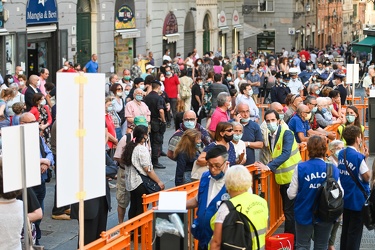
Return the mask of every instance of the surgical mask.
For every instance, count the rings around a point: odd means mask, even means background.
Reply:
[[[218,175],[214,176],[211,175],[212,178],[216,180],[219,180],[224,177],[224,173],[222,170]]]
[[[285,115],[282,113],[280,114],[279,115],[279,119],[282,120],[283,120]]]
[[[171,75],[171,73],[172,72],[168,71],[166,73],[167,76]]]
[[[270,64],[273,66],[275,66],[275,63],[273,62]]]
[[[241,123],[248,123],[250,120],[250,118],[241,118],[240,122],[241,120]]]
[[[63,66],[64,71],[65,70],[68,70],[68,66]]]
[[[346,118],[349,123],[353,123],[354,122],[356,117],[353,115],[347,115]]]
[[[223,138],[227,143],[228,143],[233,140],[233,134],[229,136],[228,135],[224,135]]]
[[[199,82],[198,84],[201,88],[203,86],[203,82]]]
[[[317,107],[315,107],[312,109],[312,113],[316,113],[317,111]]]
[[[117,96],[120,96],[120,98],[123,94],[123,92],[117,92]]]
[[[19,81],[19,83],[21,86],[25,85],[25,82],[23,81]]]
[[[202,63],[200,61],[196,64],[198,65],[201,65]]]
[[[166,65],[171,66],[171,63],[169,63]]]
[[[334,154],[337,159],[338,159],[339,153],[341,150],[336,150]]]
[[[254,71],[254,69],[250,69],[250,70],[251,75]]]
[[[145,85],[139,85],[139,88],[143,90],[145,89]]]
[[[317,85],[320,89],[321,86],[321,83],[319,83],[321,82],[317,83]]]
[[[242,133],[240,134],[234,134],[233,136],[233,140],[238,142],[240,139],[241,141],[241,139],[243,135]]]
[[[315,94],[319,95],[320,94],[320,90],[319,89],[315,91]]]
[[[230,81],[233,79],[231,77],[227,77],[227,80]]]
[[[47,100],[43,99],[40,104],[43,106],[46,105],[46,101]]]
[[[201,143],[196,143],[196,148],[199,149],[201,148]]]
[[[316,77],[313,77],[312,80],[315,81],[316,81]]]
[[[267,123],[267,127],[270,132],[273,133],[277,130],[278,126],[277,122],[269,122],[271,123]]]
[[[128,81],[132,78],[129,76],[124,76],[124,79]]]
[[[107,112],[110,112],[114,109],[112,108],[114,107],[110,106],[108,107],[107,108]]]
[[[160,80],[160,81],[164,82],[165,81],[165,77],[161,77]]]
[[[290,63],[293,63],[293,60],[289,60]]]
[[[312,115],[311,112],[307,114],[305,118],[307,121],[310,120]]]
[[[329,105],[329,110],[332,111],[333,109],[333,105]]]
[[[253,94],[253,90],[249,90],[249,96],[252,96]]]
[[[143,96],[141,95],[136,95],[135,99],[138,101],[142,101],[143,100]]]
[[[328,67],[325,68],[326,71],[330,71],[330,68]]]
[[[18,75],[23,75],[24,72],[23,71],[19,71]]]
[[[14,79],[12,78],[11,77],[8,81],[10,84],[14,82]]]
[[[322,110],[321,110],[323,114],[327,112],[328,111],[327,108],[322,108]]]
[[[125,90],[124,93],[126,97],[129,95],[130,91]]]
[[[194,129],[195,127],[195,122],[193,121],[184,121],[183,123],[186,128],[189,129]]]
[[[37,86],[38,88],[41,84],[40,80],[38,80],[37,82]]]
[[[207,84],[208,85],[212,84],[212,81],[208,81],[206,82]]]
[[[244,74],[241,74],[240,77],[243,78],[244,78]]]
[[[310,66],[308,66],[305,68],[309,71],[313,68]]]

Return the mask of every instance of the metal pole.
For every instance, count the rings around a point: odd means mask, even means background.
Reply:
[[[24,239],[25,249],[29,249],[29,244],[31,239],[29,239],[29,226],[30,228],[28,221],[28,201],[27,196],[26,175],[26,162],[25,157],[26,147],[24,135],[24,125],[18,127],[20,127],[20,141],[21,145],[20,149],[21,157],[21,168],[22,184],[22,188],[23,190],[22,195],[24,211]]]

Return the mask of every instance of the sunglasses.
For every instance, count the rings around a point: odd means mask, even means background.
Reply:
[[[231,129],[225,129],[225,132],[233,132],[233,128]]]

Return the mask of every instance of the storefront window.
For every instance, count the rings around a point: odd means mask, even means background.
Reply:
[[[5,38],[5,48],[6,56],[5,54],[6,62],[6,74],[12,74],[15,72],[15,68],[16,64],[15,55],[14,51],[15,51],[14,35],[7,35]]]
[[[262,33],[257,35],[257,47],[258,53],[261,52],[265,52],[269,53],[271,52],[275,52],[275,31],[268,31],[266,30]]]
[[[123,74],[123,70],[126,69],[130,69],[133,63],[133,59],[134,55],[133,48],[134,47],[133,42],[134,39],[124,39],[120,36],[115,37],[115,58],[116,66],[115,64],[116,71],[114,72],[120,76],[124,75]]]

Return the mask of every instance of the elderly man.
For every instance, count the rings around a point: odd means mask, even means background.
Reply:
[[[46,80],[48,79],[49,75],[49,70],[45,68],[42,68],[40,72],[39,83],[38,82],[39,86],[38,87],[45,96],[47,95],[46,90],[44,85],[46,84]]]
[[[17,65],[15,69],[15,75],[13,77],[14,82],[18,84],[19,84],[19,78],[18,80],[19,75],[23,75],[24,74],[23,70],[21,66]]]
[[[363,86],[365,89],[366,96],[369,97],[370,93],[370,87],[372,84],[372,77],[375,76],[375,71],[373,65],[372,67],[370,66],[368,71],[368,75],[363,79]]]
[[[48,177],[48,169],[54,165],[54,160],[52,152],[41,137],[39,137],[40,147],[40,158],[41,180],[41,184],[37,186],[32,187],[33,190],[38,200],[43,211],[44,211],[44,200],[46,193],[46,188],[45,184]],[[33,123],[37,122],[34,115],[28,112],[21,114],[20,120],[20,124],[26,124]],[[36,230],[36,245],[39,245],[39,240],[41,237],[41,231],[40,226],[41,220],[35,222]]]
[[[256,105],[252,97],[253,93],[252,86],[248,83],[244,83],[239,87],[241,95],[238,95],[236,99],[236,105],[238,105],[240,103],[245,103],[249,106],[250,110],[250,120],[257,122],[258,122],[259,118],[259,109]]]
[[[222,92],[218,94],[217,99],[217,106],[212,115],[211,118],[210,124],[207,124],[210,133],[213,138],[216,130],[217,124],[221,122],[226,122],[230,119],[227,111],[230,110],[231,106],[231,98],[229,93],[225,92]]]
[[[134,98],[133,100],[128,102],[125,106],[125,117],[127,120],[128,127],[130,127],[134,125],[134,118],[138,116],[142,116],[146,118],[147,122],[150,122],[151,113],[148,106],[142,101],[143,99],[144,92],[142,89],[138,88],[139,89],[135,89],[133,96]]]
[[[242,82],[246,81],[245,76],[244,70],[237,70],[237,78],[234,80],[234,84],[235,88],[239,94],[239,88]]]
[[[91,60],[84,66],[83,71],[87,73],[98,73],[98,65],[97,60],[98,58],[96,54],[92,54]]]
[[[41,91],[38,87],[39,77],[36,75],[31,75],[29,78],[29,86],[26,91],[25,93],[25,97],[26,111],[29,111],[33,105],[33,98],[35,93],[41,93]]]
[[[337,120],[333,120],[333,117],[331,112],[329,109],[328,101],[326,97],[321,97],[317,98],[317,110],[315,113],[315,117],[317,122],[321,128],[324,128],[330,125],[337,124],[337,123],[341,124],[343,122],[342,121],[339,117]]]
[[[117,75],[116,74],[112,74],[109,78],[109,82],[107,84],[106,82],[105,89],[105,94],[106,96],[110,95],[110,89],[112,85],[118,82],[118,80],[119,80]],[[115,94],[117,93],[112,93]]]
[[[202,153],[204,147],[210,144],[212,140],[207,130],[197,122],[197,120],[196,113],[191,110],[189,111],[184,112],[183,118],[183,122],[180,124],[180,128],[173,134],[169,141],[167,156],[171,159],[174,160],[173,154],[175,149],[183,134],[187,129],[195,129],[201,132],[201,140],[204,145],[201,144],[198,150]]]
[[[254,164],[255,160],[255,149],[263,149],[263,139],[260,127],[258,124],[250,119],[250,109],[247,103],[241,103],[237,105],[236,110],[238,114],[235,119],[243,125],[243,135],[241,140],[244,141],[246,148],[246,153],[247,157],[244,165]]]
[[[121,83],[124,89],[126,88],[124,87],[128,84],[131,84],[129,85],[133,86],[133,82],[131,77],[131,73],[129,69],[124,69],[123,72],[123,78],[121,80],[122,83]]]
[[[191,231],[194,236],[194,238],[198,240],[198,250],[206,250],[211,239],[213,232],[210,226],[210,221],[212,217],[217,211],[218,207],[217,205],[224,199],[229,199],[225,186],[224,178],[225,173],[229,166],[228,157],[228,153],[226,147],[221,145],[216,145],[206,153],[206,158],[208,169],[201,177],[199,187],[199,191],[197,196],[187,201],[186,206],[187,209],[191,209],[198,208],[196,215],[197,216],[192,225]]]
[[[298,72],[296,68],[291,68],[289,71],[289,73],[291,78],[289,82],[288,86],[291,91],[292,94],[297,95],[303,96],[303,91],[304,87],[302,83],[298,78]]]

